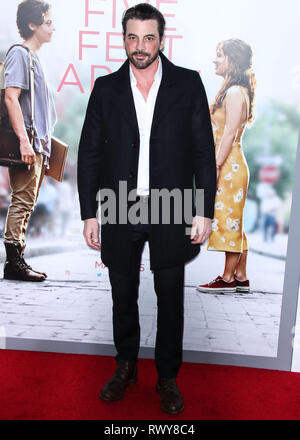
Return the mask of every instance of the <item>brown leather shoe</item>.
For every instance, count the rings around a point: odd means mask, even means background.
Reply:
[[[25,281],[29,281],[40,282],[45,280],[44,276],[33,271],[22,261],[21,252],[21,245],[17,243],[4,243],[6,250],[6,260],[4,266],[4,279],[12,280]]]
[[[166,413],[174,415],[179,413],[184,410],[184,404],[183,399],[179,390],[176,383],[176,379],[159,378],[156,387],[156,391],[160,394],[161,398],[161,409]]]
[[[21,248],[20,254],[20,258],[23,264],[24,263],[27,267],[28,269],[40,275],[42,275],[46,278],[47,278],[47,274],[44,272],[38,271],[34,269],[25,261],[24,256],[25,246],[24,244]]]
[[[117,401],[121,399],[124,395],[125,391],[128,386],[133,384],[137,382],[137,362],[134,362],[121,360],[116,363],[118,363],[118,367],[115,372],[111,379],[110,378],[103,387],[101,391],[99,396],[102,400],[109,401]]]

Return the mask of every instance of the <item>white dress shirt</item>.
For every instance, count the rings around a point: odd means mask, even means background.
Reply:
[[[130,65],[130,78],[132,91],[134,100],[138,123],[140,139],[137,185],[137,195],[142,196],[149,195],[149,156],[150,136],[154,110],[156,100],[162,77],[162,64],[159,56],[159,65],[154,77],[154,82],[151,87],[146,102],[144,99],[140,91],[137,86],[137,81]]]

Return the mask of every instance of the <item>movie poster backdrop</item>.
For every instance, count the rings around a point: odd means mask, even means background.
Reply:
[[[239,2],[232,0],[210,2],[194,0],[147,0],[164,14],[167,24],[164,54],[174,63],[200,72],[210,104],[221,87],[222,78],[215,75],[214,62],[217,43],[230,38],[239,38],[250,44],[253,51],[253,68],[257,81],[253,124],[247,127],[242,141],[243,149],[250,171],[250,178],[244,217],[244,226],[248,239],[248,275],[251,285],[251,293],[199,293],[195,287],[222,275],[225,253],[208,251],[203,244],[200,254],[186,266],[185,285],[185,322],[184,347],[186,360],[274,367],[289,369],[292,346],[292,330],[297,292],[289,292],[285,272],[288,265],[287,250],[300,116],[300,56],[297,45],[296,25],[300,12],[300,3],[296,0],[265,2],[255,0]],[[116,71],[126,59],[123,43],[121,20],[124,11],[139,2],[129,0],[51,0],[52,16],[56,30],[50,43],[42,47],[39,54],[55,97],[58,120],[54,135],[70,145],[64,182],[60,184],[47,177],[43,183],[38,203],[30,221],[27,242],[27,260],[33,265],[49,273],[45,283],[0,282],[0,310],[2,345],[7,348],[110,354],[114,353],[112,334],[110,288],[107,269],[101,260],[101,254],[88,248],[82,236],[83,224],[80,218],[76,181],[76,164],[79,139],[88,100],[96,78]],[[149,250],[146,244],[142,260],[139,302],[141,330],[141,356],[152,357],[155,342],[156,304],[152,274],[149,268]],[[16,26],[16,11],[19,1],[13,0],[0,6],[0,54],[3,61],[7,50],[12,44],[21,42]],[[6,168],[0,168],[0,220],[1,242],[10,193]],[[2,245],[1,264],[4,260],[4,249]]]

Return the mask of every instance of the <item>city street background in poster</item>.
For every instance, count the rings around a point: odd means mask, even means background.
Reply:
[[[185,288],[185,322],[184,349],[197,352],[227,353],[241,355],[277,357],[284,278],[290,212],[300,116],[300,56],[297,49],[296,21],[300,11],[300,4],[297,0],[259,2],[258,0],[201,2],[194,0],[153,1],[149,2],[159,8],[167,20],[165,55],[174,63],[200,72],[210,103],[220,88],[221,78],[215,75],[213,63],[217,43],[227,38],[241,38],[251,45],[254,55],[254,70],[257,80],[254,124],[246,130],[243,140],[243,147],[250,171],[250,181],[244,219],[249,243],[248,275],[251,281],[252,294],[200,294],[195,287],[212,279],[222,272],[224,253],[207,252],[204,245],[199,256],[186,267]],[[112,345],[111,302],[107,268],[103,265],[99,254],[87,248],[82,237],[83,224],[80,219],[76,182],[76,164],[78,144],[88,99],[95,78],[117,70],[126,57],[122,45],[121,20],[124,9],[138,3],[130,0],[52,0],[52,13],[56,29],[52,42],[42,48],[40,54],[51,86],[54,92],[59,121],[54,134],[70,145],[65,182],[72,194],[67,201],[61,197],[69,191],[62,191],[59,183],[47,178],[42,186],[38,204],[32,217],[28,236],[27,255],[30,263],[45,269],[49,275],[47,281],[37,286],[27,283],[0,281],[0,324],[6,337],[32,341],[34,349],[44,349],[43,341]],[[140,303],[141,347],[153,347],[155,342],[156,304],[152,275],[149,269],[149,251],[146,245],[141,268]],[[0,52],[2,60],[9,46],[20,41],[15,24],[15,17],[18,1],[13,1],[1,6],[0,23]],[[274,238],[266,237],[263,230],[262,204],[266,187],[273,188],[280,200],[276,216],[276,232]],[[3,229],[9,197],[7,169],[0,168],[0,229]],[[5,249],[1,246],[0,256],[3,264]]]

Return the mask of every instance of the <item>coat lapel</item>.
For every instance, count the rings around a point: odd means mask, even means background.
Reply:
[[[158,125],[164,117],[170,110],[173,104],[178,98],[175,87],[177,82],[176,73],[176,68],[161,52],[160,55],[162,62],[162,70],[163,70],[161,82],[156,101],[153,117],[151,132],[152,135]],[[178,88],[179,93],[181,88]]]
[[[119,106],[122,115],[136,132],[139,133],[137,117],[135,107],[130,81],[129,68],[129,61],[127,60],[120,68],[117,75],[116,80],[115,90],[117,94],[116,98],[119,102]]]
[[[162,78],[156,101],[151,129],[151,133],[155,130],[160,122],[169,111],[178,98],[180,93],[180,88],[175,87],[178,81],[176,74],[176,68],[160,51],[160,55],[162,62],[162,67],[163,71]],[[129,67],[129,60],[126,61],[117,72],[115,87],[116,95],[122,115],[136,132],[139,133],[138,124],[134,101],[130,82]],[[178,93],[175,93],[176,89]]]

